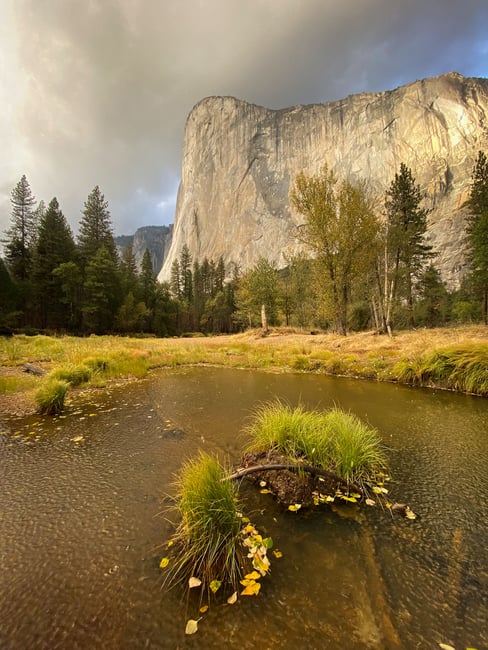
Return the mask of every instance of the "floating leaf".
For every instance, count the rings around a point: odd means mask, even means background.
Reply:
[[[163,558],[162,558],[159,566],[163,569],[167,567],[169,563],[169,558],[165,557]]]
[[[171,548],[169,547],[173,546],[174,542],[173,540],[169,540],[167,544],[167,548]]]
[[[212,580],[214,581],[210,582],[209,586],[212,592],[215,593],[217,592],[221,585],[221,581],[217,580]]]
[[[250,582],[241,593],[241,595],[252,596],[252,595],[256,595],[257,596],[259,592],[261,587],[261,583],[253,581],[250,581]]]
[[[340,495],[340,498],[345,501],[355,503],[357,502],[357,499],[354,497],[352,497],[344,495]]]
[[[252,571],[252,572],[246,575],[245,576],[245,580],[255,580],[260,578],[262,576],[256,571]]]
[[[373,499],[367,498],[365,501],[366,505],[371,506],[375,506],[376,504],[376,503]]]
[[[74,442],[79,442],[83,440],[85,440],[84,439],[83,435],[78,435],[71,439]],[[32,433],[34,433],[33,431]]]
[[[253,562],[252,563],[254,568],[258,570],[262,576],[266,574],[269,568],[270,564],[269,559],[264,555],[262,556],[258,553],[256,553],[253,558]]]
[[[271,549],[273,546],[273,541],[271,537],[268,537],[262,540],[262,542],[266,549]]]
[[[227,600],[227,603],[231,605],[235,604],[237,600],[238,596],[238,594],[236,590]]]
[[[441,643],[439,643],[439,647],[443,650],[454,650],[456,649],[452,646],[447,644]]]
[[[185,630],[185,634],[190,635],[191,635],[197,632],[198,628],[198,620],[190,619],[187,622]]]
[[[267,484],[267,482],[263,480],[262,479],[259,483],[260,487],[265,487]]]
[[[293,512],[297,512],[301,507],[301,504],[292,504],[288,506],[288,510]]]
[[[248,523],[250,522],[249,518],[245,517],[242,517],[242,522],[244,523]]]
[[[277,550],[273,550],[273,554],[276,558],[280,559],[279,558],[283,557],[283,553],[281,551]]]
[[[200,613],[205,613],[209,608],[208,604],[201,606],[199,610]]]
[[[330,503],[334,502],[335,498],[329,495],[325,498],[326,503]]]
[[[414,520],[418,517],[417,516],[409,507],[410,506],[406,506],[405,511],[405,517],[411,520]]]
[[[376,494],[388,494],[388,490],[386,488],[378,486],[373,486],[372,491]]]
[[[189,578],[189,588],[199,587],[202,583],[200,579],[192,576],[192,577]]]
[[[272,491],[266,488],[262,489],[260,491],[261,494],[271,494],[272,492]]]

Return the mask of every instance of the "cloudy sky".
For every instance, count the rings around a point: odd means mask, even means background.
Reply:
[[[355,92],[388,90],[421,78],[456,71],[464,75],[488,77],[488,0],[0,0],[0,233],[8,227],[10,220],[10,191],[25,173],[36,198],[48,202],[55,195],[76,234],[86,196],[98,184],[109,202],[115,234],[131,234],[141,225],[159,225],[172,223],[180,174],[183,131],[187,115],[196,102],[208,95],[230,95],[271,108],[335,100]]]

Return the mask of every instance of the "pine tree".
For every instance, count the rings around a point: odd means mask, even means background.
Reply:
[[[53,198],[40,220],[33,264],[33,294],[40,326],[44,328],[62,328],[68,326],[69,317],[61,300],[63,296],[62,287],[62,279],[53,273],[58,266],[67,262],[75,262],[75,244],[71,230],[59,206],[57,199]]]
[[[88,196],[80,223],[78,238],[78,244],[82,261],[85,266],[94,257],[102,245],[103,245],[114,263],[117,263],[117,254],[113,234],[110,213],[108,209],[108,203],[100,190],[99,186],[96,186]]]
[[[35,199],[25,175],[23,175],[11,193],[11,204],[12,208],[10,228],[6,232],[6,239],[2,240],[5,245],[5,255],[12,277],[16,280],[23,282],[29,278],[32,266],[32,245],[35,238],[35,218],[34,211]]]
[[[132,293],[136,299],[140,293],[139,288],[139,277],[136,260],[133,251],[132,243],[129,243],[123,250],[120,261],[121,287],[122,295],[126,296],[130,293]]]
[[[109,252],[103,244],[94,256],[88,263],[85,270],[84,293],[83,307],[82,307],[84,330],[98,334],[108,333],[112,328],[119,305],[119,276],[117,267]]]
[[[149,249],[146,247],[141,264],[140,282],[142,294],[142,299],[148,308],[152,309],[154,304],[157,282],[156,276],[154,272],[151,255]]]
[[[468,202],[469,214],[466,220],[466,231],[468,236],[469,250],[469,258],[471,266],[471,277],[474,285],[482,296],[482,316],[484,324],[488,324],[488,161],[485,154],[480,151],[473,171],[472,180]]]
[[[401,162],[400,171],[395,177],[386,193],[385,205],[387,218],[386,244],[387,254],[384,272],[388,277],[389,294],[393,302],[401,293],[407,303],[409,327],[414,327],[413,302],[413,293],[414,281],[420,277],[427,263],[432,257],[431,247],[425,243],[425,235],[427,228],[427,217],[431,210],[421,207],[424,196],[416,183],[411,171],[405,164]],[[391,319],[387,325],[391,330]]]

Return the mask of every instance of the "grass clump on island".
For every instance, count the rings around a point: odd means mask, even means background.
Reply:
[[[174,534],[167,546],[170,556],[162,559],[160,565],[164,572],[163,585],[169,588],[178,584],[186,585],[188,589],[202,586],[205,593],[216,592],[222,587],[234,591],[234,603],[237,598],[237,589],[250,558],[255,573],[248,574],[243,581],[245,595],[257,595],[260,586],[259,579],[267,573],[270,565],[266,552],[272,545],[271,538],[264,539],[242,514],[238,498],[238,485],[228,478],[230,472],[214,457],[201,452],[197,458],[186,462],[181,469],[176,482],[176,504],[174,508],[179,521]]]
[[[330,471],[346,483],[363,485],[375,482],[378,475],[386,470],[387,464],[386,454],[377,431],[364,423],[354,415],[337,408],[322,412],[314,411],[306,411],[300,406],[293,408],[277,400],[260,407],[256,412],[252,422],[247,428],[247,432],[251,439],[247,447],[248,452],[272,454],[279,454],[297,463],[304,462],[315,467]]]

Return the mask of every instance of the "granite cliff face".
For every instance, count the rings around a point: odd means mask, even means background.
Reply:
[[[138,268],[140,269],[143,256],[147,247],[151,255],[154,273],[157,274],[161,271],[164,261],[170,248],[172,238],[173,226],[147,226],[138,228],[134,235],[122,236],[115,237],[115,243],[120,256],[124,248],[130,243],[132,243],[133,251]]]
[[[385,190],[403,162],[411,168],[417,182],[428,195],[425,205],[433,209],[429,218],[428,239],[438,253],[437,263],[445,280],[453,287],[458,283],[463,271],[463,204],[467,196],[473,167],[479,150],[488,150],[488,79],[465,78],[454,72],[381,93],[353,95],[336,102],[271,110],[229,97],[209,97],[198,103],[188,116],[184,137],[182,175],[178,196],[172,244],[159,277],[162,281],[169,279],[172,265],[186,242],[194,259],[217,259],[221,254],[226,262],[236,261],[245,270],[263,256],[283,267],[285,254],[298,249],[292,232],[303,219],[290,209],[289,191],[297,172],[317,173],[325,162],[341,178],[366,179],[382,204]]]

